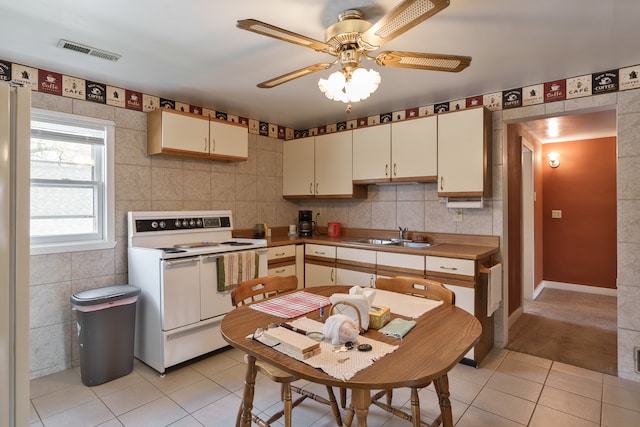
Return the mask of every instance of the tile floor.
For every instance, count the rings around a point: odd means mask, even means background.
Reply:
[[[236,350],[228,350],[170,371],[163,377],[137,360],[131,374],[99,386],[87,387],[82,384],[78,367],[31,381],[31,426],[213,426],[218,427],[233,426],[242,393],[244,370],[241,353]],[[458,364],[449,375],[454,422],[457,427],[566,427],[598,426],[621,427],[640,426],[640,383],[635,382],[512,351],[495,349],[478,369]],[[329,407],[310,401],[294,409],[294,427],[335,426]],[[279,387],[265,378],[257,380],[254,407],[268,414],[279,407]],[[410,426],[408,423],[373,406],[368,417],[368,426]],[[420,391],[423,421],[430,422],[439,411],[433,387]],[[407,402],[409,397],[407,390],[396,390],[393,402]],[[316,391],[321,394],[325,387],[319,386]]]

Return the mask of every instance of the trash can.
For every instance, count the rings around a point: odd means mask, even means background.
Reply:
[[[133,358],[136,305],[140,289],[129,285],[117,285],[83,291],[73,294],[70,299],[76,313],[82,383],[88,386],[95,386],[112,380],[128,374],[133,370]]]

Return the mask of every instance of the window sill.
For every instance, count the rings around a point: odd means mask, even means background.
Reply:
[[[76,242],[64,243],[46,244],[36,245],[32,245],[30,251],[30,255],[40,255],[56,253],[61,253],[85,251],[97,250],[112,249],[116,246],[117,242],[115,241],[104,241],[99,241]]]

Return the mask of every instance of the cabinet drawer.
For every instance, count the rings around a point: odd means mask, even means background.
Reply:
[[[404,268],[424,271],[424,256],[420,255],[412,255],[388,252],[377,252],[377,263],[378,267],[389,267]]]
[[[296,275],[296,268],[295,264],[290,264],[292,265],[285,265],[272,268],[268,268],[268,274],[271,275],[285,276]]]
[[[276,262],[281,259],[291,257],[295,257],[296,255],[295,245],[284,245],[286,246],[268,247],[268,260]]]
[[[336,257],[338,260],[338,262],[343,261],[352,261],[360,263],[376,264],[376,252],[371,250],[353,249],[354,248],[337,247],[336,253]]]
[[[336,247],[332,246],[313,244],[305,244],[305,255],[307,256],[327,258],[334,259],[336,258]]]
[[[471,260],[452,258],[430,256],[426,256],[426,268],[427,272],[432,272],[448,274],[459,275],[474,277],[475,275],[475,262]]]

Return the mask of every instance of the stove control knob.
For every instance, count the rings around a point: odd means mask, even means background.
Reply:
[[[151,226],[152,229],[157,229],[159,225],[157,221],[152,221]]]
[[[159,226],[162,230],[163,229],[167,226],[166,225],[165,221],[160,221]]]
[[[191,219],[189,223],[190,227],[194,227],[196,223],[195,224],[195,220]]]
[[[176,228],[180,228],[181,226],[181,222],[180,220],[176,220],[175,223]]]
[[[202,226],[202,221],[201,219],[197,219],[196,222],[197,226],[200,227]]]
[[[183,227],[187,227],[188,226],[188,222],[186,219],[182,221],[182,225]]]

